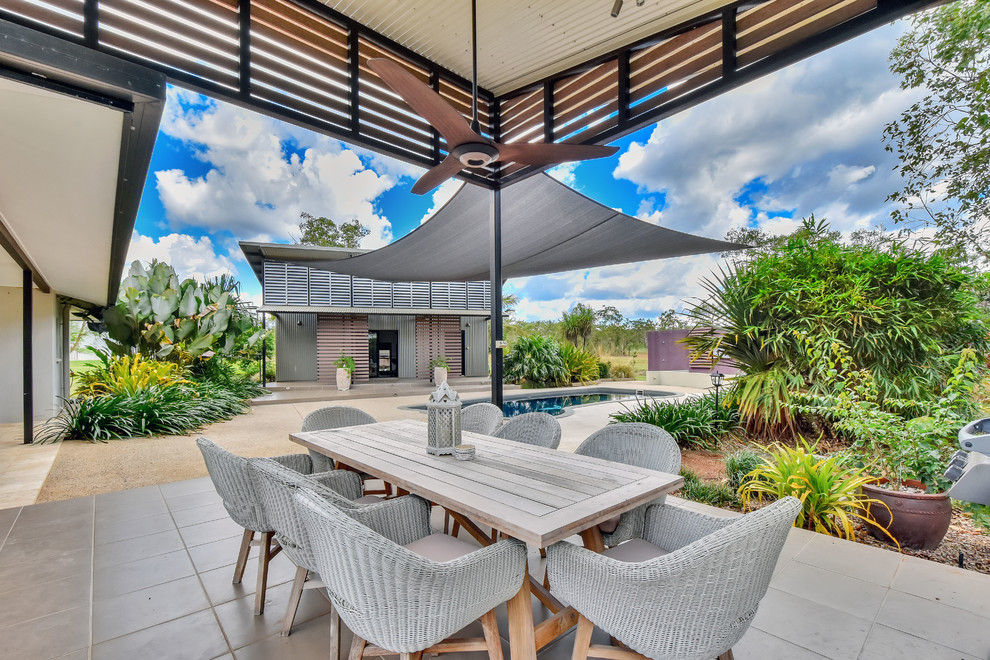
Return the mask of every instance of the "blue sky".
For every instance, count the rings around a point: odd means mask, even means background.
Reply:
[[[900,23],[877,30],[614,142],[621,149],[614,157],[560,166],[550,173],[584,194],[633,216],[679,230],[721,239],[731,227],[758,226],[779,234],[793,229],[799,219],[813,212],[843,232],[889,224],[890,206],[883,200],[900,186],[894,156],[883,149],[882,128],[916,98],[917,92],[901,90],[887,67],[887,54],[907,25]],[[209,277],[227,272],[239,277],[245,296],[258,301],[261,288],[237,246],[237,240],[291,241],[303,211],[344,221],[356,218],[371,230],[362,246],[376,248],[409,233],[462,184],[452,180],[425,197],[409,193],[421,169],[240,108],[172,86],[130,247],[129,259],[166,260],[183,276]],[[594,306],[613,305],[629,317],[654,317],[701,293],[700,282],[720,261],[715,254],[510,280],[507,287],[521,298],[517,313],[524,319],[553,318],[580,301]]]

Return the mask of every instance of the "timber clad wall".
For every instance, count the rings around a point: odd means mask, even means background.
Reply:
[[[398,378],[416,378],[416,317],[409,315],[376,315],[368,315],[368,323],[369,331],[398,331]]]
[[[456,376],[461,373],[461,322],[459,317],[449,316],[416,316],[416,377],[428,379],[430,375],[429,361],[441,354],[446,358],[449,366],[449,374]]]
[[[356,382],[369,380],[368,315],[317,314],[317,323],[316,358],[318,379],[322,382],[335,382],[336,368],[333,363],[342,353],[354,358],[356,367],[353,378]]]

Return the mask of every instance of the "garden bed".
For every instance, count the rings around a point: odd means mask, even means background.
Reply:
[[[990,574],[990,536],[973,523],[971,518],[958,509],[954,508],[950,527],[940,545],[933,550],[915,550],[903,548],[901,553],[949,565],[959,566],[960,552],[963,556],[963,569]],[[857,525],[857,542],[890,550],[896,551],[895,547],[872,537],[864,524]]]

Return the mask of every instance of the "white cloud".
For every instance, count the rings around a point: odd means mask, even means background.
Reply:
[[[419,224],[423,224],[428,220],[454,196],[465,184],[464,182],[455,178],[450,178],[432,191],[432,205],[426,212],[420,220]]]
[[[580,161],[573,161],[560,164],[547,170],[546,173],[557,180],[571,187],[575,187],[577,183],[576,168],[580,165]]]
[[[227,229],[239,238],[250,240],[286,240],[297,228],[301,211],[339,221],[357,220],[371,230],[361,247],[380,247],[392,239],[390,220],[376,212],[374,201],[411,170],[394,159],[369,157],[371,166],[366,166],[358,153],[329,138],[229,104],[210,101],[191,92],[170,87],[162,129],[164,134],[183,141],[210,169],[200,177],[175,169],[154,172],[156,185],[170,228],[199,227],[211,232]]]
[[[128,263],[138,260],[146,263],[156,259],[172,266],[181,279],[192,277],[201,281],[225,274],[236,275],[236,269],[232,260],[224,255],[217,254],[210,238],[205,236],[198,239],[186,234],[173,233],[156,239],[142,235],[135,231],[132,236],[127,258]]]

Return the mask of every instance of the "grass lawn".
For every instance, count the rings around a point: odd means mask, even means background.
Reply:
[[[601,355],[600,360],[604,362],[608,362],[614,365],[628,365],[632,368],[635,380],[646,381],[646,371],[648,363],[648,353],[644,350],[639,352],[635,356],[629,355]]]
[[[90,360],[70,360],[70,368],[73,372],[80,373],[86,372],[95,367],[99,366],[102,363],[97,359]]]

